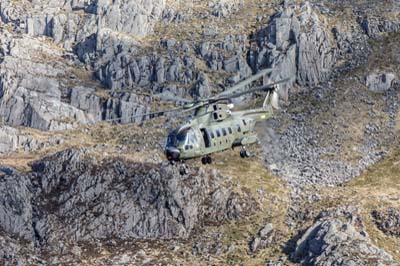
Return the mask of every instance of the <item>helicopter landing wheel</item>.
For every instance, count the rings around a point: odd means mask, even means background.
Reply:
[[[202,164],[206,165],[207,164],[211,164],[212,162],[212,158],[210,156],[206,156],[201,159],[202,160]]]
[[[240,151],[240,154],[241,158],[247,158],[251,156],[250,152],[243,146],[242,147]]]

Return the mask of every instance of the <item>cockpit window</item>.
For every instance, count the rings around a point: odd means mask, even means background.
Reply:
[[[195,133],[192,128],[185,128],[187,129],[180,130],[177,134],[176,138],[178,143],[191,144],[196,144],[197,142],[197,138]]]
[[[184,142],[186,140],[187,136],[187,130],[182,130],[184,131],[180,131],[177,135],[176,137],[178,142]]]
[[[166,145],[168,147],[172,147],[176,146],[177,138],[176,134],[177,132],[178,131],[174,130],[168,135]]]

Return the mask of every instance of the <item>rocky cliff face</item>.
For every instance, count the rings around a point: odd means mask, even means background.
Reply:
[[[148,112],[149,100],[131,93],[151,90],[156,93],[170,92],[179,97],[202,96],[209,95],[214,88],[210,84],[210,78],[226,85],[233,84],[265,67],[273,67],[277,70],[270,76],[272,80],[291,77],[292,81],[283,92],[283,97],[294,83],[305,86],[314,86],[329,78],[342,50],[349,49],[343,42],[353,40],[343,40],[342,32],[330,28],[327,17],[307,2],[299,5],[288,2],[259,30],[248,37],[244,34],[226,35],[219,41],[220,32],[212,32],[211,26],[200,33],[189,33],[189,39],[181,41],[166,37],[157,42],[153,42],[151,48],[145,48],[138,38],[146,36],[152,32],[157,20],[172,27],[182,22],[168,19],[173,11],[164,1],[138,2],[80,1],[52,3],[44,1],[15,3],[7,0],[0,7],[1,20],[11,27],[11,31],[3,30],[2,43],[2,72],[7,73],[2,75],[0,84],[4,84],[2,101],[3,119],[12,125],[22,125],[47,130],[72,128],[75,123],[93,123],[101,120],[121,118],[121,122],[141,122],[140,114]],[[234,12],[241,4],[209,4],[212,9],[210,16],[222,17]],[[97,96],[92,84],[86,84],[94,78],[111,91],[105,99]],[[41,36],[50,37],[52,42],[66,49],[62,51],[44,41],[37,40]],[[227,80],[210,75],[212,71],[225,71]],[[203,13],[193,13],[194,19],[205,18]],[[200,34],[203,41],[193,41],[196,34]],[[382,31],[394,31],[393,27],[383,27]],[[50,67],[47,63],[54,61],[61,63]],[[43,71],[49,81],[43,81]],[[78,63],[76,56],[85,64]],[[18,40],[15,34],[23,35]],[[181,10],[190,9],[184,5]],[[210,41],[217,36],[217,41]],[[22,63],[25,67],[19,68]],[[97,90],[101,87],[96,84]]]
[[[358,212],[350,207],[348,210],[344,209],[335,210],[330,213],[323,213],[321,218],[311,226],[297,242],[296,249],[292,255],[295,260],[300,261],[304,265],[390,265],[397,265],[393,260],[392,256],[377,247],[370,241],[360,218],[354,215]],[[343,223],[343,218],[349,219]]]
[[[224,180],[223,176],[197,169],[183,169],[179,166],[142,164],[129,163],[119,159],[106,158],[101,162],[94,159],[96,155],[86,150],[67,150],[32,163],[32,174],[23,174],[11,168],[2,167],[0,223],[3,231],[32,245],[57,253],[74,243],[102,241],[110,239],[187,239],[191,232],[203,222],[220,222],[237,219],[252,212],[251,200],[240,197],[227,188],[222,192],[217,189]]]

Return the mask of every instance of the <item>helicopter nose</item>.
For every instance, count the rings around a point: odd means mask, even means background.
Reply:
[[[167,159],[170,161],[173,160],[178,160],[180,156],[180,152],[177,148],[173,147],[167,147],[165,151]]]

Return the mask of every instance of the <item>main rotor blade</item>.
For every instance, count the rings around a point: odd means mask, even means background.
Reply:
[[[268,74],[272,73],[273,69],[269,68],[270,69],[265,69],[247,79],[239,83],[234,86],[229,88],[223,92],[219,94],[218,94],[214,97],[219,97],[231,94],[236,91],[248,85],[262,77]]]
[[[242,92],[229,95],[221,97],[215,98],[211,98],[210,101],[213,102],[224,100],[228,100],[234,98],[235,98],[248,94],[259,91],[263,91],[269,89],[270,89],[276,85],[280,84],[285,83],[291,80],[291,78],[287,78],[276,82],[262,86],[256,87],[252,89]]]
[[[148,116],[157,115],[161,114],[162,115],[166,113],[169,113],[179,111],[187,111],[182,109],[184,108],[181,107],[179,108],[171,109],[154,112],[146,113],[138,115],[130,116],[129,119],[135,119],[133,118],[143,117],[141,118]],[[102,121],[108,122],[110,122],[119,121],[123,119],[123,118],[119,117],[121,118],[110,119],[106,119]],[[130,124],[133,122],[129,122],[125,124]]]

